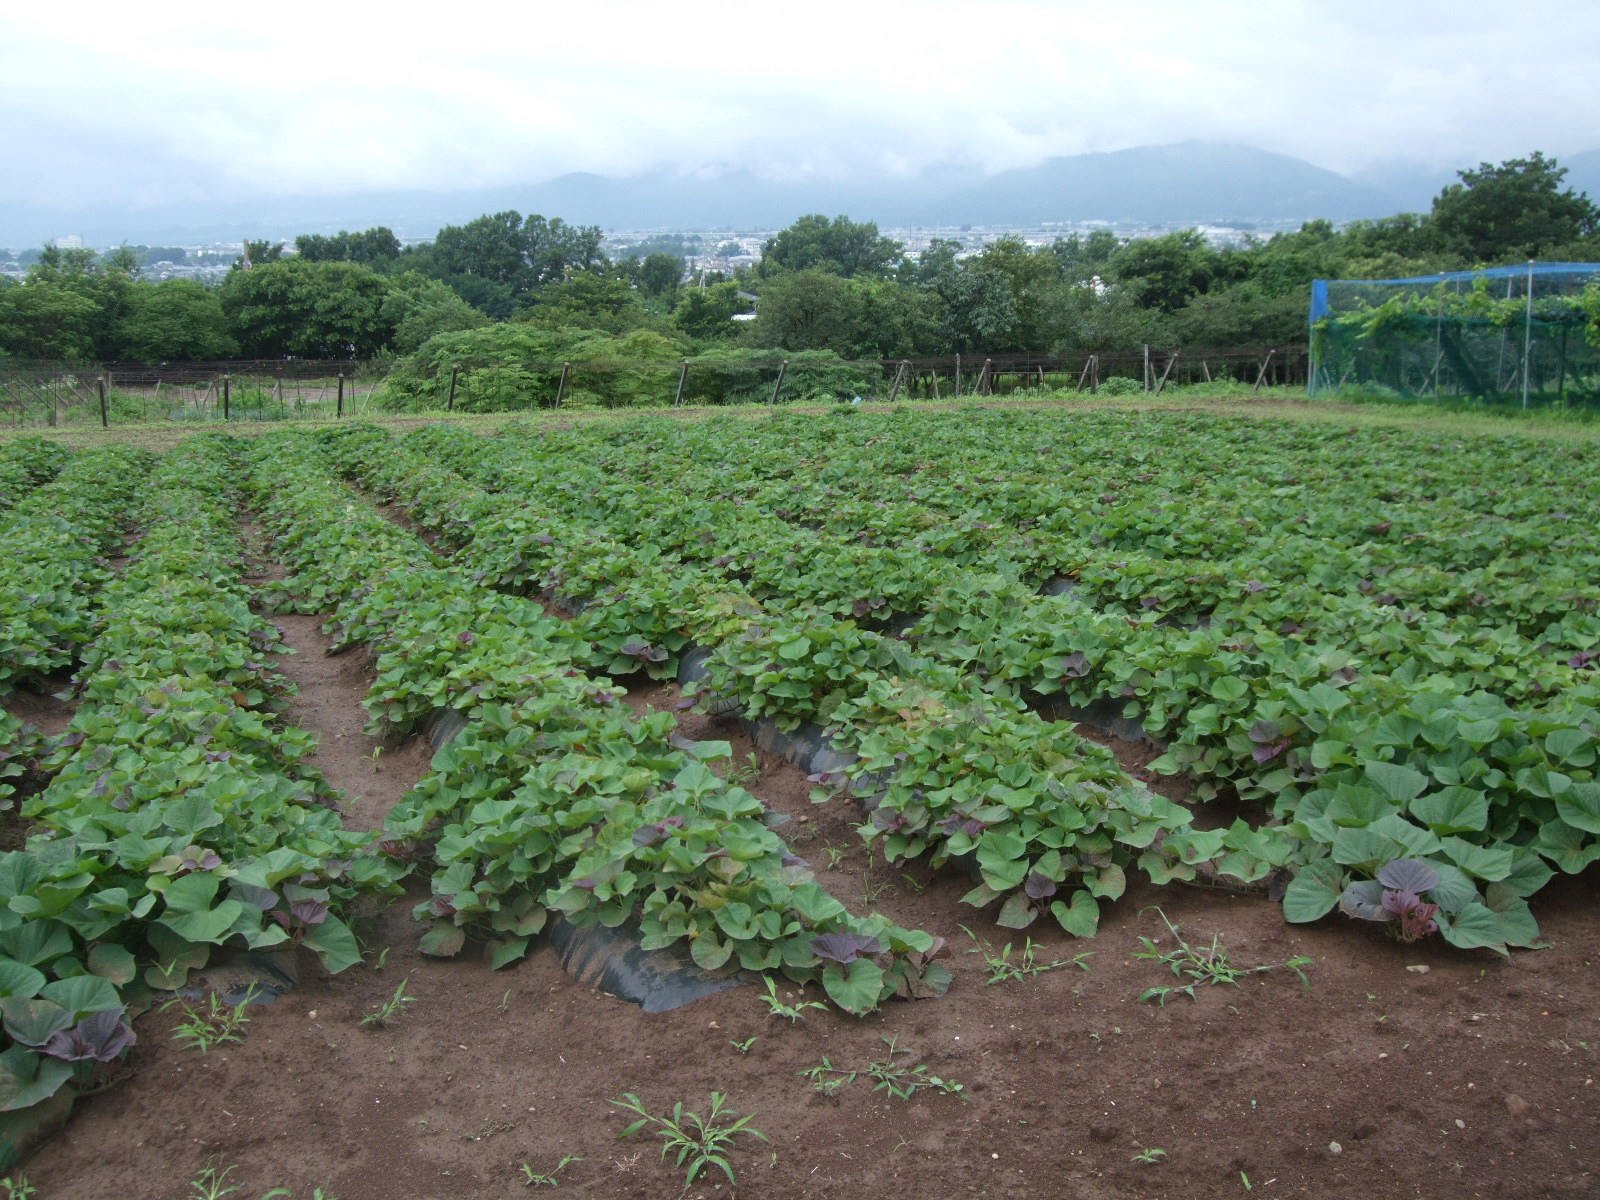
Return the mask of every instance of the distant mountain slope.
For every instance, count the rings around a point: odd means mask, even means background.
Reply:
[[[1457,169],[1431,168],[1413,161],[1395,161],[1375,165],[1352,174],[1353,181],[1374,187],[1392,196],[1398,203],[1400,211],[1425,213],[1431,211],[1433,199],[1447,186],[1459,182],[1458,169],[1476,168],[1479,163],[1464,163]],[[1556,162],[1568,170],[1564,185],[1576,191],[1587,194],[1591,200],[1600,203],[1600,148],[1568,156],[1554,155]]]
[[[0,245],[20,250],[66,234],[80,234],[90,244],[183,244],[352,230],[385,224],[404,237],[428,237],[444,226],[510,208],[614,230],[782,228],[809,211],[875,221],[882,227],[958,225],[1019,227],[1101,220],[1120,225],[1179,227],[1195,224],[1280,225],[1321,217],[1337,221],[1426,209],[1438,188],[1436,174],[1403,163],[1374,168],[1357,181],[1290,156],[1237,145],[1191,142],[1059,158],[986,177],[968,169],[944,165],[903,179],[789,182],[761,178],[743,170],[714,168],[692,173],[659,171],[623,178],[571,173],[539,184],[467,191],[391,191],[331,196],[260,197],[241,202],[137,209],[114,200],[93,199],[71,211],[0,203]],[[1600,200],[1600,149],[1561,160],[1570,170],[1569,183]]]
[[[971,188],[944,198],[937,207],[952,219],[973,220],[982,212],[984,223],[1024,225],[1095,220],[1157,224],[1242,224],[1293,221],[1322,217],[1336,221],[1385,215],[1395,211],[1395,199],[1383,192],[1297,158],[1239,145],[1192,142],[1052,159],[1036,167],[1002,172]]]

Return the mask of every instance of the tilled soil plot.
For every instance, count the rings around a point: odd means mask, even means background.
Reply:
[[[890,1005],[867,1019],[806,1007],[795,1022],[769,1013],[763,989],[754,983],[654,1016],[571,979],[548,948],[497,974],[471,954],[446,962],[419,955],[409,896],[374,917],[371,964],[330,978],[307,960],[299,986],[271,1005],[251,1007],[242,1040],[201,1054],[170,1039],[177,1012],[148,1012],[136,1024],[140,1039],[115,1085],[82,1101],[68,1128],[23,1166],[41,1200],[186,1200],[207,1166],[250,1200],[275,1187],[347,1200],[518,1197],[553,1175],[563,1194],[597,1197],[821,1196],[1510,1198],[1593,1194],[1600,1156],[1600,999],[1595,870],[1551,883],[1532,903],[1551,948],[1504,957],[1388,941],[1378,929],[1338,917],[1291,927],[1266,899],[1136,883],[1104,912],[1099,936],[1076,942],[1050,924],[1016,934],[959,901],[971,883],[960,871],[891,866],[864,847],[848,800],[813,806],[800,770],[755,750],[735,722],[685,714],[683,736],[729,740],[746,786],[791,820],[781,831],[837,898],[948,938],[955,983],[943,999]],[[328,659],[314,618],[280,621],[299,654],[283,667],[302,686],[290,718],[323,734],[317,765],[348,793],[347,821],[369,829],[427,766],[425,745],[380,743],[362,735],[359,703],[371,671],[360,651]],[[705,1117],[716,1092],[768,1140],[738,1136],[726,1155],[738,1185],[711,1166],[690,1186],[649,1130],[618,1140],[631,1117],[611,1102],[629,1092],[660,1117],[678,1105]],[[1213,949],[1242,972],[1237,986],[1210,984],[1140,1003],[1148,989],[1194,982],[1149,957],[1179,948],[1167,920],[1197,952]],[[676,686],[643,685],[629,696],[634,707],[672,707]],[[1045,969],[994,984],[987,965],[1010,945],[1009,966]],[[386,1027],[360,1024],[398,992],[410,998]],[[1282,965],[1297,956],[1309,956],[1308,987]],[[903,1092],[922,1075],[944,1080],[896,1097],[871,1070]],[[828,1062],[829,1095],[803,1074]],[[821,997],[780,988],[791,1005]]]

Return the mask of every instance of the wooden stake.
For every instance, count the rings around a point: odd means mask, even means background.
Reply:
[[[787,367],[789,365],[788,360],[783,360],[780,366],[772,397],[771,403],[775,405],[778,401],[779,395],[784,379]]]
[[[1155,390],[1155,395],[1159,397],[1171,373],[1172,369],[1179,357],[1179,353],[1174,353],[1169,360],[1157,386]]]
[[[562,366],[562,370],[558,385],[558,389],[553,406],[557,408],[561,407],[564,397],[564,392],[570,372],[571,362],[564,362]]]
[[[97,377],[97,384],[103,428],[108,428],[109,424],[105,377]]]
[[[689,361],[685,359],[681,362],[680,376],[677,385],[674,403],[674,407],[681,407],[689,366]]]
[[[1267,373],[1268,368],[1275,354],[1275,349],[1271,349],[1260,365],[1257,379],[1252,389],[1253,393],[1259,390],[1262,385]]]

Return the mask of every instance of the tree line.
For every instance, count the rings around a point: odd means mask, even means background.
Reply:
[[[125,247],[108,252],[47,247],[31,256],[25,280],[0,285],[0,356],[71,361],[211,361],[232,358],[368,359],[417,355],[437,338],[463,345],[632,350],[647,359],[759,348],[791,353],[823,350],[847,359],[1027,352],[1062,354],[1132,346],[1234,347],[1294,344],[1305,339],[1308,284],[1313,278],[1393,278],[1528,260],[1600,261],[1600,208],[1564,185],[1565,168],[1538,153],[1464,171],[1434,199],[1430,210],[1343,225],[1313,219],[1295,231],[1218,247],[1195,228],[1128,240],[1106,230],[1062,237],[1043,247],[1005,236],[968,255],[959,241],[938,238],[915,257],[871,222],[809,214],[768,239],[753,267],[690,281],[680,241],[662,239],[650,253],[607,257],[599,228],[509,210],[441,229],[431,243],[404,247],[389,228],[296,237],[294,246],[251,241],[221,284],[141,278],[152,251]]]

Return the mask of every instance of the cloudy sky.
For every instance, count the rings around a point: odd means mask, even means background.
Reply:
[[[1600,147],[1600,4],[1592,0],[1250,0],[987,0],[820,0],[786,5],[714,0],[531,0],[421,5],[286,1],[265,7],[152,0],[142,5],[64,0],[0,13],[0,203],[60,205],[112,188],[133,204],[412,187],[447,190],[536,182],[578,169],[619,176],[658,167],[709,171],[724,163],[776,175],[892,175],[950,161],[1001,170],[1060,155],[1198,138],[1242,142],[1347,172],[1398,158],[1451,168],[1541,151],[1558,156]]]

